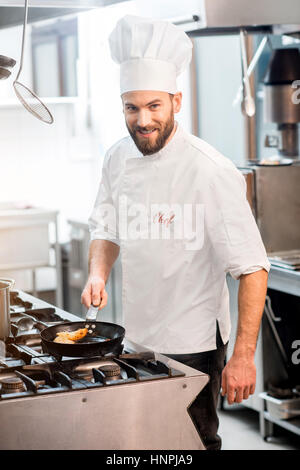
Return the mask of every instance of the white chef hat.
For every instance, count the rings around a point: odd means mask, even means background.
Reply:
[[[192,53],[192,43],[184,31],[167,21],[156,20],[128,15],[118,21],[114,29],[110,35],[109,40],[111,55],[114,61],[120,64],[120,81],[121,95],[127,91],[146,90],[151,90],[164,91],[173,94],[177,92],[176,78],[188,65],[191,59]]]

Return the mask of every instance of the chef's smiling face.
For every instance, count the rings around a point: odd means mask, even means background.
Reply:
[[[174,113],[180,112],[182,96],[181,91],[173,95],[166,92],[154,91],[133,91],[122,94],[123,108],[127,128],[137,147],[143,155],[150,155],[155,153],[162,149],[169,141],[172,137],[175,131],[174,122]]]

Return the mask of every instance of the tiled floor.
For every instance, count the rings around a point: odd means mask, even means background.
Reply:
[[[218,412],[220,422],[219,433],[222,438],[222,450],[300,450],[300,437],[286,431],[281,428],[276,430],[276,437],[272,438],[271,442],[264,441],[260,435],[259,430],[259,416],[257,412],[244,407],[240,407],[233,409],[228,409]]]

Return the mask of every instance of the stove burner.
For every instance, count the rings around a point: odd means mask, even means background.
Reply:
[[[107,364],[100,367],[99,368],[105,375],[107,377],[111,377],[120,376],[121,372],[121,369],[119,365],[115,363],[110,363],[112,364]]]
[[[9,378],[5,378],[1,380],[2,388],[2,394],[15,393],[23,392],[25,390],[23,380],[22,382],[21,378],[15,377],[11,377]]]

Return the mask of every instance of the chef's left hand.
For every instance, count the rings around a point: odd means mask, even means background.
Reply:
[[[256,369],[253,358],[251,358],[233,354],[233,355],[224,368],[222,374],[222,396],[227,395],[227,400],[229,404],[240,403],[255,391],[256,377]]]

